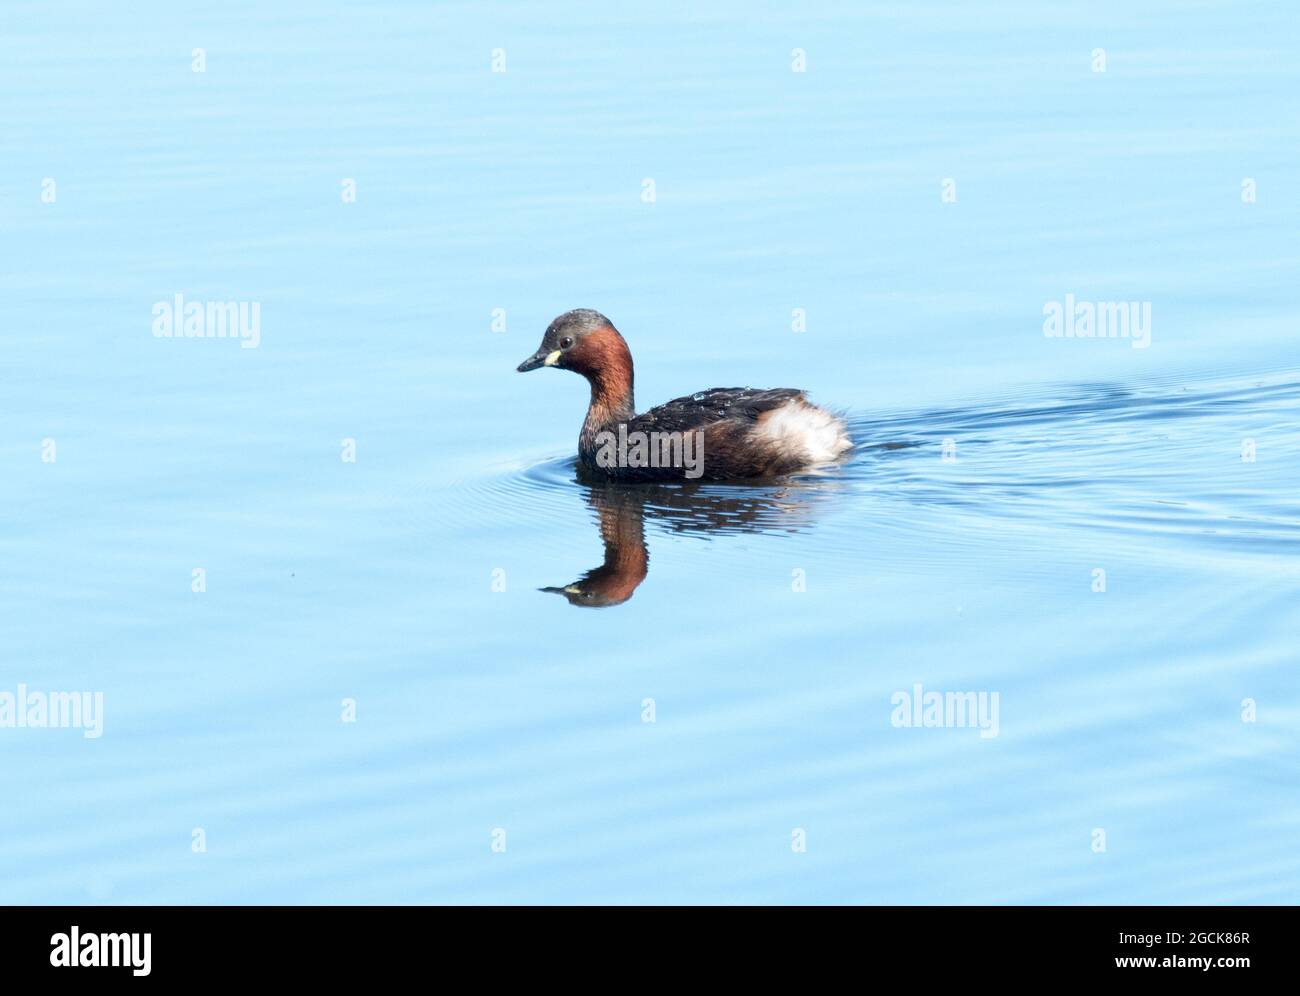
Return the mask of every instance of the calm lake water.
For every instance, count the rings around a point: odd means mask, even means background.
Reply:
[[[1291,4],[1042,4],[635,8],[499,4],[129,6],[15,3],[0,43],[0,219],[6,248],[0,295],[0,693],[102,692],[102,730],[0,728],[0,902],[526,902],[1252,903],[1300,901],[1300,362],[1297,358],[1300,42]],[[582,305],[608,313],[632,344],[642,407],[715,385],[793,386],[846,413],[859,446],[843,465],[769,485],[618,489],[580,482],[572,462],[587,386],[567,372],[514,373],[554,315]],[[154,335],[155,307],[183,300],[257,303],[259,342]],[[1044,311],[1071,301],[1150,304],[1149,339],[1046,337]],[[900,727],[895,703],[917,690],[997,696],[997,727]]]

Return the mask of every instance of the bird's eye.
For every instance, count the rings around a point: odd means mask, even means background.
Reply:
[[[563,337],[560,341],[560,346],[562,349],[566,349],[572,346],[574,340],[570,337]]]

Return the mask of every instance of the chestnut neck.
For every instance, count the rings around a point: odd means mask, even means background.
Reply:
[[[629,420],[635,415],[634,396],[634,375],[631,353],[622,337],[610,326],[586,338],[570,360],[571,367],[588,379],[591,389],[590,405],[584,425],[584,432],[594,432],[603,427]]]

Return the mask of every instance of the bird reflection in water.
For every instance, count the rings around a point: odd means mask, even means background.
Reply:
[[[614,484],[578,475],[588,504],[595,512],[605,551],[603,562],[572,583],[559,587],[545,587],[540,590],[562,595],[573,605],[596,608],[618,605],[629,600],[648,574],[649,554],[645,538],[645,525],[647,518],[674,532],[704,536],[726,533],[795,532],[810,526],[814,507],[826,496],[826,482],[787,481],[778,485],[658,484]]]

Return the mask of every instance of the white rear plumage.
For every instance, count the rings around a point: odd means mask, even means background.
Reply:
[[[829,412],[800,398],[794,398],[762,416],[755,430],[757,435],[807,464],[826,463],[836,459],[853,445],[843,420]]]

